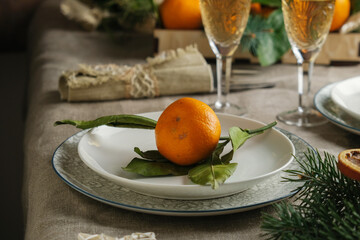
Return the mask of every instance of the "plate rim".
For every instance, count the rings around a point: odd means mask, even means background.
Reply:
[[[55,165],[55,156],[59,149],[70,139],[79,134],[88,130],[83,130],[70,136],[59,145],[56,148],[53,154],[52,159],[52,165],[53,169],[60,179],[70,187],[75,190],[93,199],[103,203],[109,205],[120,208],[137,212],[159,215],[176,216],[206,216],[215,215],[230,214],[234,213],[247,211],[266,206],[277,202],[290,197],[296,194],[300,189],[300,188],[292,190],[287,194],[270,200],[257,203],[240,206],[221,209],[201,210],[191,210],[187,211],[183,210],[156,209],[137,206],[111,200],[91,193],[85,190],[73,183],[67,180],[60,172]],[[316,152],[314,148],[310,144],[300,137],[286,130],[277,127],[276,128],[283,133],[296,136],[307,148],[314,152]],[[197,200],[175,200],[178,201],[199,201]],[[167,199],[162,199],[165,201],[172,201]]]
[[[314,97],[314,104],[317,110],[331,122],[338,126],[343,128],[344,129],[356,134],[360,134],[360,129],[353,126],[347,124],[343,122],[339,122],[332,114],[328,114],[322,110],[323,105],[319,104],[320,100],[319,102],[318,99],[320,95],[325,93],[325,91],[329,89],[329,94],[325,95],[327,98],[331,99],[331,98],[330,94],[332,89],[338,82],[334,82],[334,83],[327,84],[317,91]],[[346,112],[342,110],[342,109],[340,110],[344,112]]]

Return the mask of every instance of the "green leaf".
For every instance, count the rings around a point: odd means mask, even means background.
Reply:
[[[249,130],[253,133],[247,133],[249,132],[245,131],[238,127],[233,127],[229,129],[229,134],[231,139],[233,150],[234,152],[243,145],[246,141],[247,140],[252,137],[260,134],[264,132],[262,131],[253,131]]]
[[[193,168],[189,171],[188,175],[192,182],[193,182],[200,185],[206,185],[210,184],[211,185],[213,189],[218,189],[219,185],[224,183],[233,173],[236,169],[237,165],[237,163],[236,163],[213,165],[209,163],[204,163]]]
[[[226,164],[230,162],[232,160],[234,152],[244,144],[246,140],[247,140],[252,137],[262,133],[266,130],[271,128],[277,124],[277,122],[275,121],[271,123],[266,125],[266,126],[251,130],[247,129],[243,129],[238,127],[233,127],[229,129],[229,134],[232,145],[232,150],[226,154],[221,157],[221,163]]]
[[[246,132],[242,131],[239,127],[231,127],[229,130],[229,134],[231,141],[233,150],[236,151],[240,146],[244,144],[244,142],[248,139],[250,135]]]
[[[116,127],[134,128],[147,129],[155,129],[157,121],[146,117],[135,115],[128,115],[124,114],[122,115],[118,115],[104,116],[94,120],[88,121],[67,120],[57,121],[53,124],[56,126],[65,124],[69,124],[81,129],[87,129],[97,127],[102,125],[106,125]]]
[[[165,158],[165,157],[161,155],[159,151],[155,150],[151,150],[143,152],[137,147],[135,147],[134,150],[138,155],[145,159],[151,160],[159,162],[168,162],[169,160]]]
[[[241,41],[241,46],[243,50],[247,50],[251,52],[254,56],[258,57],[259,62],[263,66],[268,66],[277,62],[288,50],[289,52],[290,47],[284,25],[283,16],[281,9],[276,9],[278,10],[273,11],[267,19],[259,15],[251,15],[249,18],[248,23]]]
[[[231,159],[232,160],[234,152],[232,149],[231,151],[230,151],[226,154],[221,157],[221,161],[223,164],[227,164],[230,163]]]
[[[290,47],[284,25],[283,16],[281,9],[278,9],[271,14],[267,20],[267,24],[271,30],[267,33],[259,36],[259,43],[257,51],[257,55],[259,58],[260,63],[264,66],[270,65],[281,59],[281,58],[290,48]]]
[[[276,124],[277,126],[277,122],[275,121],[273,122],[272,122],[262,127],[255,129],[249,130],[251,129],[242,129],[241,127],[241,130],[247,132],[248,134],[259,133],[259,132],[261,133],[268,129],[269,129],[275,126]]]
[[[186,175],[190,169],[192,167],[188,167],[180,166],[170,162],[156,162],[142,159],[138,158],[134,158],[123,170],[130,172],[136,173],[140,175],[148,177],[161,176],[172,175],[177,176]]]
[[[263,34],[261,35],[263,36],[258,38],[259,45],[258,43],[258,48],[256,49],[256,53],[259,61],[262,66],[268,66],[275,63],[278,59],[279,53],[278,55],[277,50],[274,45],[274,42],[271,35],[269,34]]]
[[[229,142],[230,141],[228,138],[227,140],[223,142],[218,144],[216,148],[213,152],[210,158],[211,163],[215,165],[217,164],[221,164],[223,163],[221,158],[220,157],[221,153],[223,152],[224,148]]]
[[[358,0],[351,0],[351,14],[353,14],[360,11],[360,1]]]

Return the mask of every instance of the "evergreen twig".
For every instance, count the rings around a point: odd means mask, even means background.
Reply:
[[[275,205],[275,215],[265,214],[263,216],[262,229],[266,232],[262,235],[268,239],[331,239],[335,240],[340,239],[360,239],[360,182],[348,178],[341,174],[336,165],[337,161],[335,157],[325,152],[322,158],[318,152],[314,152],[309,150],[306,154],[306,159],[303,163],[296,159],[300,165],[301,170],[286,170],[291,176],[285,179],[285,181],[304,182],[303,186],[295,199],[300,203],[296,205],[284,202]]]

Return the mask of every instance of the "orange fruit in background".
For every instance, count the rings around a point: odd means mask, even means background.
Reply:
[[[200,8],[200,0],[164,0],[162,4],[160,5],[159,10],[162,22],[165,28],[170,29],[199,29],[202,25],[201,15]]]
[[[186,97],[178,100],[169,105],[160,116],[156,125],[155,132],[156,144],[159,152],[166,158],[176,164],[181,165],[190,165],[199,162],[209,156],[217,146],[221,132],[221,128],[219,120],[213,110],[206,104],[193,98]]]
[[[251,4],[251,8],[250,12],[253,14],[261,14],[262,10],[261,4],[259,3],[253,3]]]
[[[273,7],[263,7],[261,11],[261,15],[265,18],[268,18],[273,12],[274,11],[277,9]]]
[[[346,176],[352,179],[360,181],[360,149],[347,149],[349,150],[342,151],[338,156],[338,163],[337,165],[339,170]]]
[[[265,18],[268,18],[274,10],[278,9],[277,8],[265,6],[263,6],[259,3],[252,3],[251,6],[251,11],[250,9],[251,14],[258,15],[260,15]]]
[[[335,3],[334,13],[332,23],[330,29],[331,32],[340,29],[343,24],[345,23],[348,18],[350,14],[351,3],[350,0],[336,0]]]

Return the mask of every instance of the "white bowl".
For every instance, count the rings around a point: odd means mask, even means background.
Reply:
[[[295,154],[295,149],[291,141],[283,134],[275,129],[268,130],[264,133],[248,140],[241,148],[237,150],[232,161],[238,163],[237,169],[231,177],[223,184],[218,189],[214,190],[209,186],[201,186],[193,183],[185,176],[145,177],[132,173],[126,172],[122,168],[126,166],[137,154],[133,151],[134,147],[138,147],[143,151],[156,149],[154,130],[117,128],[102,126],[91,130],[83,136],[78,145],[78,152],[80,157],[85,164],[94,171],[104,177],[126,188],[139,193],[152,196],[169,199],[180,199],[187,200],[216,198],[229,195],[243,191],[266,179],[282,170],[292,161]],[[253,129],[264,126],[265,124],[253,120],[231,115],[222,114],[218,114],[222,129],[222,136],[228,136],[228,129],[234,126],[238,126],[242,128]],[[148,113],[141,115],[154,119],[158,119],[160,112]],[[230,151],[230,144],[226,147],[224,153]]]

